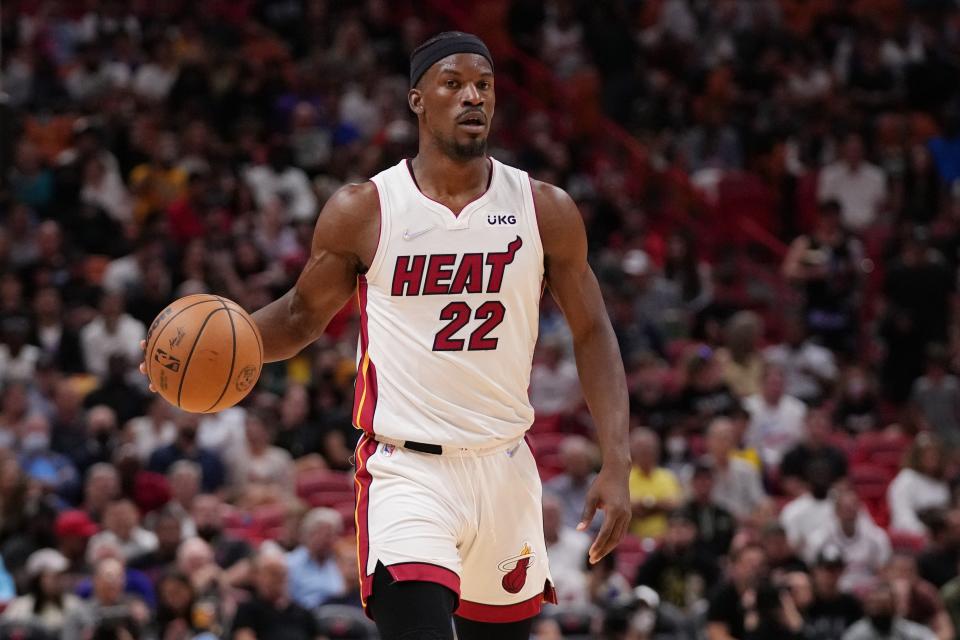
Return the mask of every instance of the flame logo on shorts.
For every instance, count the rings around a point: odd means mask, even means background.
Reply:
[[[503,589],[509,593],[514,594],[519,593],[522,589],[526,581],[528,569],[532,560],[535,556],[528,543],[525,542],[519,554],[503,561],[498,566],[499,570],[506,573],[502,578],[501,582]]]

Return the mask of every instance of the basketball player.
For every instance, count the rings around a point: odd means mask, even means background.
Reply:
[[[451,613],[460,639],[526,640],[543,601],[554,601],[543,534],[537,465],[523,437],[535,417],[527,395],[538,325],[538,309],[544,281],[563,310],[571,330],[584,394],[595,420],[603,456],[602,468],[590,489],[579,529],[587,529],[598,509],[605,511],[603,524],[588,553],[595,563],[615,548],[628,526],[630,510],[627,486],[629,467],[627,390],[619,350],[597,282],[587,262],[587,245],[582,218],[568,194],[486,156],[486,142],[495,105],[493,62],[485,44],[474,35],[447,31],[425,42],[411,54],[409,105],[419,121],[419,155],[380,173],[367,183],[344,186],[325,205],[316,225],[311,257],[291,292],[253,314],[262,334],[266,362],[289,359],[318,338],[333,315],[356,293],[362,316],[353,422],[364,431],[356,451],[357,538],[362,599],[385,639],[452,639]]]

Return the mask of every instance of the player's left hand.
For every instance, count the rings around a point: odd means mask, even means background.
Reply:
[[[600,530],[589,550],[589,562],[594,565],[617,546],[626,532],[630,522],[631,510],[628,487],[628,471],[615,470],[603,466],[592,484],[587,494],[585,507],[577,530],[584,531],[589,527],[598,509],[604,510],[604,520]]]

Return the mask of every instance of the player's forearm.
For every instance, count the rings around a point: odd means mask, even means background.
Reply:
[[[629,421],[628,394],[625,374],[619,349],[614,332],[606,317],[593,323],[589,330],[574,336],[574,351],[583,394],[595,422],[604,465],[629,469],[630,459],[628,440],[628,425]]]
[[[283,296],[252,314],[262,336],[265,362],[273,362],[291,358],[312,342],[325,326],[318,326],[297,303],[295,290],[293,289]]]

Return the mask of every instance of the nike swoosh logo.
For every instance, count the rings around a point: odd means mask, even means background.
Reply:
[[[407,241],[412,240],[425,234],[431,231],[436,228],[436,225],[433,225],[417,231],[412,232],[408,229],[404,231],[403,235],[403,239]]]

